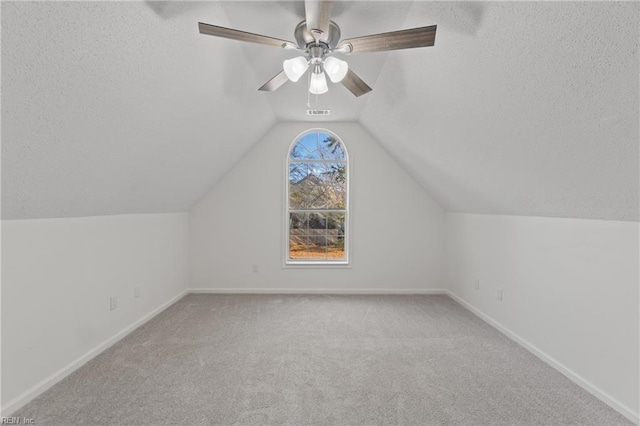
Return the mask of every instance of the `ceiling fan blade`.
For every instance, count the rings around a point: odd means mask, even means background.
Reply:
[[[287,48],[297,48],[297,45],[292,42],[271,37],[247,32],[199,22],[198,24],[200,33],[202,34],[225,38],[242,41]]]
[[[257,90],[262,91],[274,91],[276,90],[288,81],[288,79],[284,71],[282,71],[268,81],[262,86]]]
[[[331,12],[332,0],[305,0],[305,6],[306,24],[308,31],[312,33],[317,42],[320,40],[326,41],[329,34],[329,27]]]
[[[435,42],[436,29],[436,25],[416,28],[372,35],[343,40],[336,49],[348,54],[352,54],[369,52],[374,52],[412,48],[433,46]]]
[[[346,75],[341,82],[347,89],[357,97],[366,94],[372,90],[361,78],[350,69],[349,69]]]

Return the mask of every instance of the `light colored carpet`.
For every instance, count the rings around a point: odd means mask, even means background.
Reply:
[[[386,425],[405,424],[436,425],[626,425],[630,422],[446,296],[206,295],[189,295],[14,414],[34,418],[37,424],[123,424],[127,425],[192,424]]]

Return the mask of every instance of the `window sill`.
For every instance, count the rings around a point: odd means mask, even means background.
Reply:
[[[282,267],[285,269],[311,269],[315,268],[320,269],[331,269],[335,268],[340,269],[347,269],[352,267],[349,261],[335,262],[311,261],[301,261],[299,262],[285,262]]]

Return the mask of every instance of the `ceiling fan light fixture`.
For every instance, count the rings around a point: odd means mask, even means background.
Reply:
[[[304,0],[305,19],[299,22],[294,31],[295,43],[287,40],[230,28],[199,22],[198,27],[200,34],[240,41],[272,46],[300,52],[305,55],[283,61],[283,69],[259,88],[260,91],[275,91],[288,81],[297,82],[307,71],[309,78],[309,92],[316,94],[326,93],[328,90],[325,71],[333,83],[340,83],[356,97],[366,94],[372,90],[349,66],[346,62],[329,56],[335,53],[348,54],[357,54],[434,46],[437,25],[426,26],[368,35],[342,40],[340,27],[331,18],[331,7],[334,0]]]
[[[327,57],[324,61],[324,69],[330,79],[334,83],[338,83],[342,81],[346,75],[348,71],[348,66],[347,62],[338,59],[333,57]]]
[[[314,72],[311,74],[309,92],[317,95],[326,93],[328,91],[328,87],[326,79],[324,72],[322,71],[318,73]]]
[[[283,61],[283,69],[288,79],[293,82],[297,82],[300,78],[307,70],[309,66],[307,60],[304,56],[301,56],[290,59]]]

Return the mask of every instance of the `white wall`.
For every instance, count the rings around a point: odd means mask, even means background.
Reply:
[[[203,289],[264,290],[278,289],[304,291],[322,290],[337,291],[395,291],[443,288],[444,212],[427,194],[384,150],[358,123],[330,123],[324,127],[336,134],[344,141],[350,156],[351,269],[283,268],[283,233],[285,161],[290,144],[302,132],[311,128],[322,127],[322,123],[279,123],[190,211],[190,287]],[[258,265],[259,273],[252,273],[252,264]]]
[[[639,393],[638,303],[639,272],[638,223],[609,221],[463,214],[447,214],[447,277],[449,290],[472,307],[529,344],[530,348],[557,362],[556,366],[590,389],[621,412],[637,418]],[[503,289],[503,302],[496,300],[496,287]],[[480,279],[480,290],[473,289],[475,279]]]
[[[85,218],[2,221],[2,399],[3,415],[7,415],[105,347],[114,337],[185,291],[188,279],[188,215],[184,213],[89,217]],[[119,308],[110,312],[110,296],[118,296]],[[141,297],[134,298],[135,286],[141,286]]]

